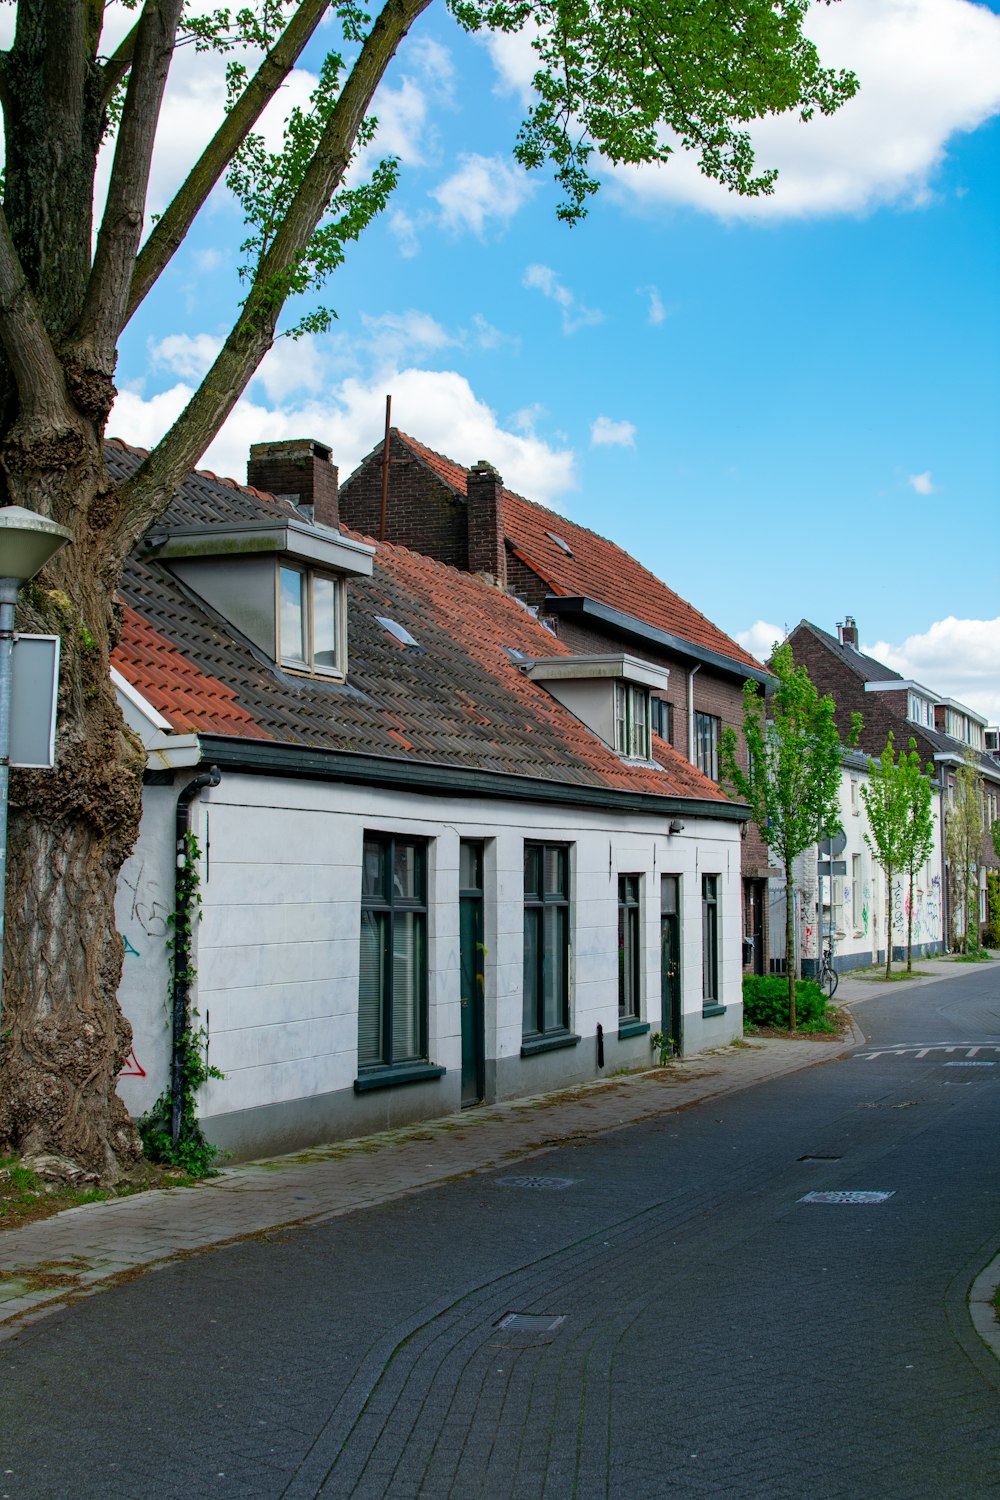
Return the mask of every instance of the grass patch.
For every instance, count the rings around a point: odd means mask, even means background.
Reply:
[[[883,969],[859,971],[852,971],[850,977],[864,980],[869,982],[894,983],[922,977],[933,977],[929,971],[917,969],[910,971],[903,969],[894,969],[887,975]]]
[[[79,1187],[48,1181],[21,1165],[16,1157],[0,1157],[0,1230],[16,1228],[28,1223],[43,1219],[65,1210],[165,1186],[187,1185],[193,1180],[185,1172],[143,1164],[136,1175],[109,1189],[93,1186]]]

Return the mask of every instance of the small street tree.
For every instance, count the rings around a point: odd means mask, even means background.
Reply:
[[[945,817],[945,841],[951,900],[951,947],[960,947],[963,955],[979,945],[979,905],[982,862],[983,814],[980,778],[975,756],[970,752],[955,773],[954,785]],[[962,916],[961,933],[958,929],[959,912]]]
[[[886,979],[891,976],[895,906],[895,880],[906,871],[910,876],[910,896],[908,928],[908,968],[912,910],[913,870],[927,857],[926,852],[918,861],[915,857],[918,847],[916,813],[923,805],[923,793],[917,785],[922,779],[915,741],[911,738],[909,752],[900,752],[897,762],[893,735],[891,731],[880,759],[870,759],[871,780],[860,789],[868,817],[869,831],[863,835],[875,861],[885,875],[887,890],[886,923]],[[927,802],[929,813],[930,787],[927,781]],[[926,828],[920,823],[921,844]]]
[[[757,684],[748,680],[743,691],[743,732],[749,760],[745,769],[739,761],[739,740],[731,728],[723,734],[723,769],[735,795],[748,803],[762,838],[784,871],[786,891],[785,953],[791,1030],[796,1029],[793,863],[800,853],[840,829],[839,800],[842,746],[834,719],[835,705],[830,695],[820,696],[805,667],[796,667],[790,645],[777,646],[768,665],[776,685],[765,700]],[[861,715],[853,714],[849,744],[855,744],[861,728]]]
[[[906,868],[908,877],[907,930],[907,973],[912,972],[912,939],[914,892],[917,872],[930,858],[934,848],[935,820],[933,805],[932,766],[922,767],[915,740],[911,737],[907,754],[900,754],[900,764],[904,773],[909,813],[906,844]]]
[[[53,772],[19,771],[12,779],[0,1074],[0,1150],[55,1152],[108,1182],[137,1158],[139,1140],[115,1089],[131,1034],[116,1002],[124,949],[113,912],[118,874],[137,836],[144,756],[118,709],[108,667],[120,624],[114,598],[127,554],[170,503],[179,480],[205,453],[279,333],[323,330],[331,316],[313,301],[282,323],[286,301],[317,290],[389,199],[399,166],[391,157],[360,178],[360,153],[377,134],[372,102],[387,68],[417,19],[435,2],[469,32],[524,33],[536,57],[532,99],[513,150],[524,169],[552,168],[563,199],[557,213],[572,225],[597,187],[593,153],[614,164],[667,163],[677,141],[694,153],[704,173],[743,195],[771,192],[775,173],[757,170],[747,124],[772,112],[831,113],[858,88],[852,73],[825,69],[803,30],[809,0],[694,0],[678,8],[639,0],[380,0],[371,16],[354,0],[251,0],[236,9],[180,0],[125,0],[125,10],[97,0],[17,0],[12,45],[0,54],[5,160],[0,217],[0,503],[21,505],[66,526],[74,538],[20,596],[18,628],[62,635],[58,744]],[[110,478],[102,450],[121,335],[163,275],[216,186],[225,181],[242,205],[247,226],[240,270],[245,298],[213,364],[174,424],[125,483]],[[225,116],[164,212],[143,238],[151,166],[170,68],[181,45],[204,64],[212,52],[229,54]],[[272,153],[256,126],[313,39],[328,50],[309,105],[289,111],[282,148]],[[112,160],[102,209],[95,224],[98,156],[106,142]],[[106,24],[124,16],[134,23],[108,40]],[[256,72],[238,59],[258,56]]]

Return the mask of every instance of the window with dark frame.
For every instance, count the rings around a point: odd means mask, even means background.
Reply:
[[[358,1071],[386,1068],[427,1059],[427,946],[426,845],[420,841],[366,833],[364,838],[362,872]]]
[[[718,875],[703,875],[702,880],[702,928],[703,950],[703,1005],[717,1005],[719,1000],[718,969]]]
[[[695,718],[695,738],[696,766],[712,781],[719,782],[719,749],[721,734],[721,721],[718,717],[697,711]]]
[[[283,563],[278,568],[278,660],[292,671],[325,676],[343,674],[343,581],[310,569]]]
[[[641,1020],[640,875],[619,875],[618,886],[618,966],[619,1020]]]
[[[652,731],[668,743],[673,743],[673,706],[664,699],[653,696],[650,699],[650,719]]]
[[[569,1030],[569,848],[564,845],[526,843],[524,849],[523,1034],[526,1040]]]

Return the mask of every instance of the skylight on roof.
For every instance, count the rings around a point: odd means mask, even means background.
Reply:
[[[502,649],[513,661],[526,661],[531,659],[528,654],[515,647],[504,646]]]
[[[571,548],[567,542],[561,537],[551,532],[544,533],[569,557],[573,557],[573,553]]]
[[[392,636],[403,645],[409,647],[419,647],[419,642],[400,623],[388,617],[376,616],[378,623]]]

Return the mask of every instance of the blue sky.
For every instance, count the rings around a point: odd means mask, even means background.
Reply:
[[[261,437],[314,436],[331,444],[344,476],[380,438],[389,391],[396,424],[464,463],[490,458],[512,487],[619,541],[734,637],[765,653],[776,630],[806,617],[827,628],[853,613],[864,644],[905,673],[1000,720],[1000,522],[998,518],[1000,14],[970,0],[845,0],[809,13],[825,61],[856,68],[862,92],[834,121],[766,121],[756,133],[760,163],[782,169],[774,199],[742,204],[703,180],[684,157],[638,173],[610,173],[584,224],[570,231],[555,220],[556,188],[541,174],[524,177],[509,155],[532,66],[522,38],[495,45],[463,35],[439,3],[407,38],[377,101],[381,149],[400,155],[401,181],[393,202],[328,285],[325,299],[340,315],[330,335],[278,344],[204,464],[243,479],[247,445]],[[225,333],[238,297],[239,210],[222,190],[124,339],[111,432],[148,445],[168,426]],[[191,53],[178,60],[158,151],[150,208],[161,207],[213,120],[222,92],[219,72]],[[312,50],[282,103],[306,96],[320,56]]]

